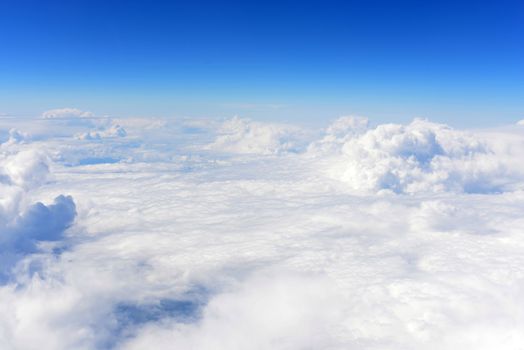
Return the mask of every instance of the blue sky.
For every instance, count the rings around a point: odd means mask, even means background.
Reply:
[[[479,126],[511,123],[524,117],[524,4],[520,1],[340,1],[216,2],[200,1],[42,1],[2,0],[0,6],[0,113],[21,116],[36,115],[49,108],[73,107],[116,116],[171,116],[226,117],[238,115],[260,119],[323,123],[340,115],[354,114],[365,115],[377,121],[406,121],[416,117],[424,117],[458,126]]]

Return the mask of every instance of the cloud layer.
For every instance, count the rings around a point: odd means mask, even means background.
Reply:
[[[5,349],[92,349],[382,349],[519,349],[524,342],[524,240],[522,236],[524,200],[524,130],[518,125],[488,130],[461,130],[419,119],[405,125],[387,124],[373,126],[366,118],[342,117],[321,131],[236,118],[224,121],[179,119],[101,119],[100,125],[63,123],[85,112],[74,112],[75,116],[34,120],[29,123],[1,121],[5,137],[0,152],[0,348]]]

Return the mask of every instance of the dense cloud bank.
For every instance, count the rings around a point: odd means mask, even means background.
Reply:
[[[500,192],[512,187],[522,180],[523,169],[514,163],[515,159],[505,152],[497,152],[497,144],[492,144],[502,140],[491,140],[465,132],[454,130],[445,125],[432,123],[425,120],[417,119],[407,125],[385,124],[372,128],[367,128],[364,119],[343,118],[328,129],[325,138],[310,145],[310,152],[321,157],[331,158],[334,164],[327,165],[330,174],[346,183],[353,189],[370,191],[388,190],[399,193],[430,192],[440,192],[444,191],[484,193],[489,192]]]
[[[339,349],[519,349],[524,343],[524,165],[524,129],[519,124],[486,130],[458,130],[422,119],[403,125],[391,124],[373,125],[366,118],[343,117],[321,130],[235,118],[225,121],[180,119],[113,119],[73,109],[59,109],[29,122],[1,120],[0,195],[0,349],[73,349]]]

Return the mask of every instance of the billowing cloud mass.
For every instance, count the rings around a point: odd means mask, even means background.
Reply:
[[[327,135],[321,140],[312,144],[309,149],[311,153],[318,154],[320,159],[331,158],[333,165],[327,164],[326,169],[332,176],[346,183],[355,190],[386,190],[409,193],[425,191],[436,192],[448,191],[463,192],[476,192],[480,193],[502,191],[506,188],[514,186],[522,177],[523,169],[512,165],[513,159],[504,154],[498,154],[488,139],[474,136],[466,132],[454,130],[445,125],[432,123],[425,120],[417,119],[407,125],[383,124],[371,129],[364,128],[364,120],[343,119],[337,121],[327,131]],[[335,163],[332,158],[338,158]]]
[[[94,124],[63,123],[72,116],[24,121],[1,120],[0,193],[0,349],[8,349],[88,349],[371,349],[520,349],[524,343],[524,165],[524,130],[518,124],[485,130],[459,130],[419,118],[408,124],[379,124],[361,117],[342,117],[321,130],[235,118],[225,121],[178,119],[102,118]]]
[[[41,118],[47,121],[49,125],[53,124],[61,129],[66,130],[74,134],[76,138],[83,140],[100,140],[104,138],[119,137],[123,137],[127,136],[127,132],[124,127],[114,120],[106,116],[100,117],[89,111],[84,111],[74,108],[63,108],[45,111],[42,115]]]
[[[70,227],[76,215],[75,205],[71,196],[60,195],[54,199],[54,203],[49,205],[39,202],[28,205],[28,192],[33,191],[45,182],[48,177],[49,169],[49,161],[45,154],[32,150],[26,150],[10,155],[5,153],[0,161],[0,191],[1,195],[0,210],[0,282],[9,278],[13,269],[17,262],[28,254],[36,253],[40,242],[61,240],[66,229]]]
[[[289,125],[262,123],[236,117],[225,121],[219,128],[217,137],[213,143],[208,146],[209,149],[217,150],[226,152],[250,154],[261,154],[265,155],[272,154],[278,154],[283,152],[296,151],[302,146],[300,142],[301,130],[295,127]]]
[[[14,128],[11,128],[8,133],[8,137],[7,141],[1,144],[0,143],[0,147],[4,148],[8,147],[13,144],[19,143],[23,143],[29,141],[30,137],[29,133],[22,132]]]

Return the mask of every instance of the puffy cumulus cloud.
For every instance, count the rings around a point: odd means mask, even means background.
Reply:
[[[61,239],[64,232],[72,224],[76,214],[76,208],[71,196],[66,196],[60,195],[54,199],[54,203],[50,205],[45,205],[39,202],[30,206],[23,212],[21,216],[17,217],[12,227],[11,227],[15,233],[15,244],[18,244],[17,240],[21,238],[33,241],[56,241]]]
[[[346,117],[341,117],[336,120],[326,129],[324,137],[317,141],[312,142],[308,147],[308,151],[312,153],[335,154],[340,152],[342,145],[350,139],[366,131],[369,123],[368,119],[364,117],[352,116],[344,116]]]
[[[75,204],[70,196],[61,196],[56,197],[53,204],[47,205],[40,202],[28,206],[28,193],[34,190],[46,181],[49,173],[49,158],[43,153],[32,150],[25,150],[17,153],[5,155],[0,160],[0,192],[1,196],[0,209],[0,281],[3,281],[9,277],[12,269],[18,261],[28,254],[38,252],[38,243],[48,241],[57,241],[61,239],[64,232],[72,223],[76,215]]]
[[[97,128],[105,126],[107,123],[107,117],[100,118],[95,116],[92,112],[82,110],[75,108],[59,108],[46,111],[42,113],[41,118],[43,120],[49,124],[53,124],[70,132],[74,131],[74,129]]]
[[[24,132],[16,129],[17,128],[11,128],[8,133],[8,140],[0,145],[0,147],[4,148],[9,147],[14,144],[19,144],[28,142],[30,140],[30,136],[29,133]]]
[[[24,200],[28,191],[37,187],[47,180],[49,173],[49,160],[44,153],[33,150],[26,150],[14,154],[4,153],[0,155],[0,227],[3,228],[17,216],[23,205]]]
[[[67,146],[69,139],[90,138],[96,140],[100,138],[129,136],[134,137],[139,137],[160,131],[172,133],[177,128],[172,126],[177,123],[173,119],[157,118],[116,118],[105,115],[101,116],[74,108],[62,108],[43,112],[40,117],[30,118],[0,118],[0,138],[4,144],[38,143],[45,142],[47,147],[57,144],[58,139],[62,139],[60,146]]]
[[[319,142],[320,144],[333,142],[337,142],[362,133],[366,131],[368,127],[369,123],[368,118],[355,116],[347,116],[339,118],[332,123],[326,130],[326,134],[324,138]]]
[[[53,123],[64,128],[69,128],[71,133],[75,131],[82,130],[81,132],[76,132],[74,136],[78,139],[89,140],[97,140],[109,137],[123,137],[127,136],[127,131],[120,125],[111,118],[107,116],[99,117],[90,112],[84,111],[74,108],[63,108],[46,111],[42,115],[42,119],[46,120],[49,123]],[[83,131],[87,129],[89,131]]]
[[[518,120],[517,125],[522,126],[524,126],[524,119],[523,119],[519,121]]]
[[[37,151],[33,149],[27,149],[11,155],[4,155],[0,160],[0,172],[5,183],[15,185],[27,189],[40,185],[47,179],[49,172],[49,159],[45,153]]]
[[[287,125],[256,122],[251,120],[235,117],[225,121],[219,128],[215,141],[207,147],[210,149],[228,152],[250,154],[265,154],[263,155],[275,154],[292,151],[297,151],[301,146],[300,139],[301,129]]]
[[[522,170],[506,159],[507,154],[497,154],[489,141],[466,132],[454,130],[443,124],[437,124],[421,119],[416,119],[408,125],[383,124],[371,129],[364,129],[365,122],[358,119],[340,119],[327,129],[327,135],[321,140],[312,144],[309,148],[309,153],[326,157],[331,157],[333,165],[327,165],[329,174],[343,181],[356,190],[373,191],[386,190],[411,193],[423,191],[436,192],[449,191],[482,192],[501,191],[512,186],[522,178]]]
[[[56,197],[53,204],[47,205],[40,202],[29,206],[22,214],[11,218],[7,218],[6,223],[1,229],[0,235],[0,282],[10,276],[11,270],[17,262],[28,254],[37,253],[40,242],[50,242],[62,240],[65,230],[72,225],[76,215],[76,209],[75,204],[71,196],[65,196],[61,195]]]
[[[83,140],[99,140],[103,138],[114,137],[123,137],[127,136],[127,131],[121,126],[117,124],[113,124],[108,128],[97,131],[93,131],[82,133],[76,135],[77,138]]]

